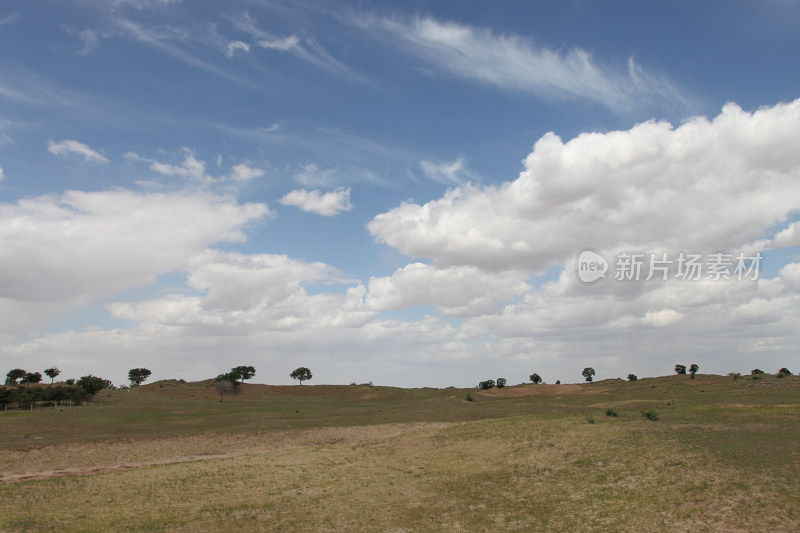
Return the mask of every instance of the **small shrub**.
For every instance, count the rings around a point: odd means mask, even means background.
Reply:
[[[741,378],[741,374],[737,372],[732,372],[727,375],[730,376],[733,378],[734,382],[735,381]]]
[[[596,423],[595,422],[595,420],[593,416],[589,415],[587,415],[585,419],[587,423],[592,424]]]
[[[483,389],[484,390],[488,390],[494,387],[495,387],[495,381],[491,379],[484,381],[482,381],[478,384],[479,388]]]
[[[619,417],[620,415],[618,411],[612,408],[608,408],[605,413],[606,416],[611,417]]]
[[[760,374],[753,374],[751,377],[752,380],[760,380],[764,379],[765,375],[762,373],[758,373]]]
[[[470,392],[467,392],[466,396],[466,400],[469,402],[473,402],[475,401],[473,397]]]
[[[646,411],[642,410],[641,413],[643,417],[651,421],[658,421],[658,415],[656,411],[654,410],[648,410]]]
[[[560,380],[556,380],[556,383],[554,384],[559,385],[561,384],[561,381]]]
[[[792,376],[793,375],[791,371],[784,367],[779,370],[776,376],[780,378]]]

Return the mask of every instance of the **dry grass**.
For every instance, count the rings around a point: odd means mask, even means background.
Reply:
[[[800,531],[800,486],[800,408],[797,403],[800,381],[756,389],[747,383],[708,379],[701,387],[667,378],[653,383],[609,384],[576,394],[484,396],[473,404],[463,400],[464,391],[364,390],[375,397],[354,397],[356,390],[325,391],[330,410],[342,413],[337,427],[309,420],[310,427],[250,431],[239,425],[217,426],[205,433],[119,438],[84,445],[70,440],[45,446],[10,446],[0,460],[4,475],[37,472],[44,478],[62,468],[62,477],[0,483],[0,531],[326,531],[637,531]],[[405,404],[404,416],[430,419],[443,412],[459,420],[417,423],[363,424],[360,411],[380,405],[386,410],[395,395]],[[239,406],[246,417],[254,405],[269,408],[256,392]],[[650,422],[639,416],[639,409],[657,405],[661,422]],[[473,407],[480,413],[506,412],[505,417],[470,422]],[[607,406],[616,408],[621,418],[601,416]],[[318,402],[311,387],[302,387],[308,402]],[[0,420],[7,428],[23,419],[15,417]],[[282,402],[272,389],[262,394]],[[594,414],[595,424],[585,423],[586,414]]]

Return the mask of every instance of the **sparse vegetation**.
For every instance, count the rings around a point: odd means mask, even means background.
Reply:
[[[142,386],[135,394],[105,389],[89,405],[0,414],[0,531],[79,531],[104,530],[173,531],[222,531],[236,519],[244,530],[302,531],[484,531],[488,527],[522,531],[535,520],[541,530],[562,533],[576,531],[800,530],[800,517],[793,508],[800,495],[796,481],[800,458],[794,452],[800,441],[800,409],[796,400],[796,377],[779,380],[769,376],[759,384],[704,374],[702,392],[676,376],[649,378],[646,386],[609,380],[598,384],[505,388],[484,396],[471,391],[476,402],[465,401],[466,389],[400,389],[360,386],[273,387],[261,385],[238,386],[237,401],[220,403],[212,382],[186,383],[170,380]],[[603,412],[652,411],[669,397],[669,414],[650,426],[647,418],[603,418]],[[25,384],[0,388],[0,399],[10,392],[55,389],[64,385]],[[237,473],[248,472],[246,483]]]
[[[649,420],[654,422],[659,420],[658,415],[658,413],[654,410],[642,410],[641,413],[643,417]]]

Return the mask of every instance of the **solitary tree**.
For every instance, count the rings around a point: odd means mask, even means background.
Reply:
[[[250,379],[255,376],[256,371],[253,366],[238,366],[233,368],[229,374],[235,380],[239,380],[241,384],[246,380]]]
[[[691,364],[689,368],[690,375],[691,379],[695,379],[696,374],[699,369],[699,365],[695,364]]]
[[[12,370],[8,372],[6,376],[5,385],[18,385],[18,380],[25,377],[27,373],[25,370],[17,368]]]
[[[146,368],[135,368],[130,370],[128,374],[128,378],[132,386],[137,386],[146,381],[151,374],[150,370]]]
[[[303,367],[299,367],[290,373],[290,377],[294,379],[299,381],[301,386],[303,381],[309,380],[313,377],[309,368]]]
[[[32,372],[30,373],[26,373],[24,377],[22,378],[21,383],[40,383],[42,379],[42,374],[38,372]]]
[[[529,376],[532,383],[535,384],[539,384],[543,381],[542,380],[541,376],[536,373],[534,373]]]
[[[61,372],[57,367],[52,367],[44,370],[44,374],[51,378],[51,384],[52,384],[54,380]]]
[[[638,379],[638,378],[635,374],[629,373],[627,377],[629,381],[637,381]]]
[[[504,378],[498,378],[496,382],[497,389],[498,388],[503,388],[506,386],[507,382],[508,381]]]
[[[779,370],[777,374],[778,377],[786,377],[791,376],[793,375],[791,371],[784,367]]]
[[[108,389],[112,387],[112,381],[91,375],[84,376],[77,380],[76,385],[84,389],[89,395],[93,395],[102,390]]]
[[[760,369],[756,368],[756,369],[751,370],[751,375],[755,375],[764,374],[764,371]]]
[[[676,374],[681,375],[685,375],[687,370],[685,365],[680,364],[676,364],[674,368]]]
[[[585,379],[585,381],[591,383],[593,380],[593,376],[595,375],[595,371],[592,367],[588,367],[583,369],[582,374]]]
[[[215,383],[215,391],[219,394],[221,403],[223,400],[223,395],[231,393],[234,391],[236,382],[226,379],[222,380],[217,380]]]

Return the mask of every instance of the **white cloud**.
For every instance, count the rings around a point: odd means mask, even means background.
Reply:
[[[233,41],[228,43],[226,49],[226,53],[227,57],[232,58],[236,50],[241,50],[245,52],[250,52],[250,45],[241,41]]]
[[[244,228],[271,214],[264,204],[239,204],[231,198],[199,193],[141,194],[121,189],[102,192],[69,191],[61,195],[48,195],[21,200],[15,204],[0,204],[0,309],[7,318],[0,327],[7,331],[21,332],[46,321],[67,309],[104,298],[126,289],[151,285],[159,275],[186,268],[190,259],[214,242],[239,242],[245,239]]]
[[[466,168],[463,156],[449,163],[435,163],[428,160],[424,160],[420,162],[420,166],[425,174],[432,179],[441,183],[452,185],[456,184],[460,185],[475,179],[474,175]]]
[[[536,44],[529,39],[516,35],[495,35],[490,30],[472,27],[453,22],[441,22],[431,18],[424,18],[405,23],[397,19],[355,18],[357,24],[372,31],[385,33],[393,38],[393,42],[442,70],[460,77],[508,89],[530,92],[549,99],[586,99],[597,102],[619,112],[650,103],[654,100],[689,107],[690,101],[665,76],[647,71],[630,58],[624,68],[605,67],[595,62],[589,52],[579,48],[573,48],[565,53]]]
[[[264,171],[263,170],[251,167],[243,163],[233,166],[229,175],[228,179],[239,182],[252,180],[253,179],[258,178],[264,175]],[[221,163],[218,159],[218,164]]]
[[[283,51],[287,51],[294,48],[299,47],[299,37],[292,35],[284,38],[271,40],[262,40],[258,41],[258,45],[266,49],[271,49]]]
[[[172,176],[180,176],[207,183],[213,181],[213,178],[205,174],[205,162],[197,159],[192,151],[184,146],[183,151],[185,155],[183,162],[177,165],[155,161],[151,161],[150,169],[163,175]],[[129,158],[133,160],[136,158]]]
[[[3,170],[1,166],[0,169],[0,181],[4,179],[5,177],[4,171]]]
[[[366,302],[367,306],[380,311],[401,309],[416,306],[432,306],[438,308],[446,315],[463,317],[494,313],[518,296],[532,288],[523,281],[528,275],[518,272],[486,273],[474,267],[465,266],[440,269],[420,263],[412,263],[398,270],[390,277],[374,277],[369,280]]]
[[[326,193],[322,193],[318,190],[307,191],[306,189],[300,189],[291,191],[282,197],[279,201],[282,205],[291,206],[295,206],[303,211],[313,213],[324,216],[334,216],[343,211],[350,211],[353,207],[350,201],[350,188],[343,188],[343,187]]]
[[[1,17],[0,18],[0,26],[17,23],[16,22],[22,18],[19,13],[13,12],[9,14]]]
[[[73,140],[64,140],[57,142],[49,139],[47,147],[50,153],[58,157],[66,157],[70,154],[76,154],[83,157],[85,163],[93,163],[104,164],[109,162],[108,158],[83,143]]]
[[[797,210],[797,200],[800,196],[800,150],[800,100],[748,113],[733,104],[726,105],[721,114],[711,121],[698,116],[675,128],[665,122],[645,122],[625,131],[583,134],[566,143],[551,132],[541,138],[525,161],[524,169],[516,180],[494,187],[461,186],[448,191],[442,198],[423,205],[406,203],[374,218],[367,226],[376,239],[411,257],[429,257],[439,266],[472,265],[483,268],[537,271],[549,265],[562,264],[586,247],[608,252],[621,249],[650,251],[737,250],[767,236],[767,232]]]

